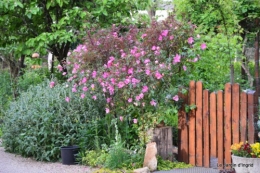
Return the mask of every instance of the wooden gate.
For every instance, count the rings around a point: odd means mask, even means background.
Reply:
[[[230,165],[232,162],[230,148],[233,143],[237,143],[241,141],[246,142],[253,143],[257,137],[256,121],[258,120],[258,98],[254,91],[246,92],[241,92],[239,84],[234,84],[226,83],[224,91],[213,92],[211,93],[207,90],[203,90],[203,86],[202,82],[191,81],[189,87],[189,92],[187,96],[179,94],[184,100],[185,103],[189,105],[196,104],[196,109],[186,114],[183,108],[179,113],[179,137],[178,156],[178,160],[200,167],[210,167],[210,158],[217,158],[217,165],[218,169],[231,169]]]

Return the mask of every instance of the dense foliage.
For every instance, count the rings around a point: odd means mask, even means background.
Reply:
[[[94,117],[101,117],[104,113],[101,108],[105,106],[101,101],[96,102],[89,97],[87,97],[83,100],[80,98],[76,98],[67,103],[64,98],[72,94],[67,89],[65,84],[55,84],[55,87],[44,82],[42,84],[29,88],[27,92],[22,93],[18,100],[11,103],[4,119],[3,140],[3,144],[8,151],[18,153],[24,156],[31,156],[38,160],[56,160],[60,158],[60,146],[66,145],[80,144],[80,132],[86,128],[86,124]]]

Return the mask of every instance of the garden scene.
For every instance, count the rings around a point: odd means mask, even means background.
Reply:
[[[56,0],[33,0],[29,1],[11,0],[1,0],[0,5],[0,145],[4,152],[11,153],[40,162],[49,163],[59,163],[65,165],[79,165],[92,169],[84,172],[130,172],[179,171],[196,169],[196,167],[209,168],[204,171],[229,172],[257,172],[260,161],[260,145],[258,136],[260,129],[258,105],[259,95],[259,54],[260,2],[256,0],[184,0],[180,1],[162,0],[98,0],[94,1]],[[158,13],[163,12],[165,17]]]

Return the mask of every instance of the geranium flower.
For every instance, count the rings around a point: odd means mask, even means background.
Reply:
[[[207,47],[205,43],[202,43],[200,47],[201,47],[202,50],[205,50]]]
[[[106,113],[107,115],[110,111],[110,109],[109,108],[105,108]]]
[[[167,30],[163,30],[162,32],[161,30],[161,35],[165,37],[167,36],[169,31]]]
[[[180,62],[181,56],[178,54],[176,54],[173,60],[173,64],[175,64],[179,62]]]
[[[153,101],[150,101],[150,103],[152,106],[156,106],[157,104],[155,100],[151,100]]]
[[[123,116],[120,116],[119,118],[122,123],[123,120]]]
[[[158,80],[162,78],[163,77],[160,72],[156,71],[155,76]]]
[[[70,102],[70,98],[68,97],[66,97],[65,100],[66,102]]]
[[[52,88],[55,86],[55,82],[53,81],[51,81],[49,85],[51,89]]]
[[[179,99],[178,95],[175,95],[173,98],[174,101],[178,101]]]
[[[142,91],[144,93],[148,92],[149,89],[148,86],[143,86]]]
[[[137,119],[133,119],[133,123],[136,124],[138,123],[138,120]]]

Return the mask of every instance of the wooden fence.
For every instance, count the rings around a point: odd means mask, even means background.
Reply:
[[[186,114],[183,108],[179,113],[179,137],[178,156],[178,160],[200,167],[210,167],[210,162],[211,158],[217,158],[217,167],[220,169],[230,169],[231,162],[232,164],[230,147],[233,143],[237,143],[241,141],[246,142],[253,143],[257,137],[256,128],[256,122],[258,118],[257,111],[258,113],[258,97],[254,91],[248,92],[241,92],[240,85],[227,83],[224,91],[213,92],[211,93],[207,90],[203,90],[203,86],[202,82],[191,81],[189,87],[189,91],[188,95],[180,95],[188,105],[195,104],[197,108]]]

